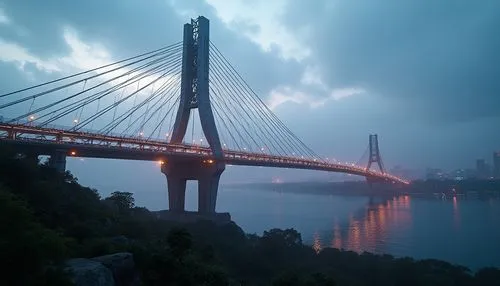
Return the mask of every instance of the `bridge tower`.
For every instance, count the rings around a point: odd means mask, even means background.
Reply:
[[[366,168],[367,172],[371,167],[372,163],[377,163],[378,166],[382,174],[385,174],[385,170],[383,165],[382,160],[379,149],[378,141],[378,137],[377,134],[370,134],[369,137],[369,156],[368,163]]]
[[[184,212],[186,184],[187,180],[198,180],[198,209],[199,213],[211,214],[215,213],[217,193],[220,176],[225,169],[224,157],[210,102],[209,89],[209,20],[201,16],[184,25],[182,64],[180,101],[174,125],[170,143],[181,144],[185,136],[192,109],[198,109],[202,130],[210,147],[212,155],[210,159],[172,157],[162,164],[162,172],[166,175],[168,186],[169,208],[170,212]]]

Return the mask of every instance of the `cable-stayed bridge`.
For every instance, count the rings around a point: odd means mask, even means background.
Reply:
[[[370,135],[368,165],[363,167],[324,159],[309,148],[267,107],[231,64],[209,39],[209,21],[202,16],[184,25],[184,37],[183,41],[153,51],[44,83],[0,95],[0,142],[12,145],[27,156],[50,155],[49,164],[61,171],[65,171],[66,156],[143,160],[154,160],[159,162],[168,182],[169,206],[170,211],[184,211],[186,180],[199,180],[199,212],[214,213],[219,179],[227,164],[317,170],[353,174],[366,177],[368,181],[408,184],[410,182],[384,172],[376,135]],[[371,163],[377,163],[380,170],[370,170]]]

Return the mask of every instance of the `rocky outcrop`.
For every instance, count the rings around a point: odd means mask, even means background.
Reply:
[[[109,269],[112,273],[116,286],[130,286],[139,285],[139,277],[135,267],[134,259],[132,254],[127,252],[122,252],[124,253],[119,253],[97,257],[90,259],[100,263]]]
[[[115,284],[113,276],[112,271],[99,262],[88,259],[80,258],[74,258],[76,259],[71,259],[66,262],[67,270],[70,274],[73,282],[76,286],[114,286]]]
[[[135,267],[133,256],[131,253],[123,252],[124,253],[119,253],[96,257],[88,259],[80,258],[71,259],[66,262],[68,272],[70,273],[73,283],[77,286],[135,286],[140,284],[139,276]]]

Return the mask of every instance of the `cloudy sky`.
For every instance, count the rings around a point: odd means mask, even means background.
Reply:
[[[366,150],[368,133],[378,133],[383,157],[387,166],[401,165],[408,168],[421,169],[428,167],[472,167],[476,158],[491,159],[492,150],[500,149],[500,33],[499,0],[472,1],[390,0],[379,1],[363,0],[350,1],[330,0],[301,1],[297,0],[166,0],[76,1],[54,0],[0,0],[0,61],[1,93],[42,82],[47,79],[65,75],[177,42],[182,39],[182,24],[202,14],[211,20],[211,39],[261,97],[298,136],[318,154],[356,162]],[[164,179],[155,165],[149,162],[120,162],[97,160],[72,160],[68,167],[86,183],[111,188],[146,186],[142,181],[164,184]],[[253,178],[267,180],[274,175],[299,177],[305,179],[320,176],[315,173],[253,169],[251,177],[245,168],[235,168],[224,173],[224,181]],[[124,174],[130,174],[131,182],[123,182]],[[136,178],[140,173],[145,179]]]

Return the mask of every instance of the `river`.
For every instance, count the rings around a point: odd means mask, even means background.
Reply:
[[[217,212],[230,212],[233,220],[247,232],[260,234],[264,231],[273,228],[294,228],[301,233],[304,242],[312,245],[316,250],[326,247],[342,248],[359,252],[388,253],[397,257],[408,256],[415,258],[435,258],[466,266],[474,270],[487,266],[500,267],[500,199],[491,199],[484,200],[452,197],[445,200],[438,198],[421,198],[409,196],[378,198],[363,196],[322,195],[289,193],[284,190],[259,190],[248,188],[221,186],[218,198]],[[189,209],[196,209],[196,192],[188,192],[187,205]]]

